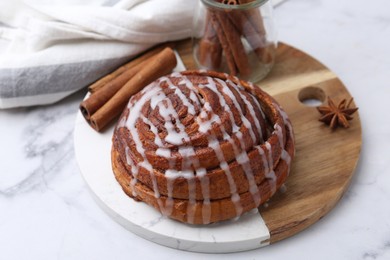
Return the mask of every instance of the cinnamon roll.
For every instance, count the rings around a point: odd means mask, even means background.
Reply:
[[[269,200],[287,178],[294,153],[294,139],[292,126],[286,114],[277,102],[257,86],[229,75],[212,71],[185,71],[160,78],[132,97],[120,118],[113,134],[112,157],[112,166],[116,178],[126,194],[135,199],[151,205],[164,215],[182,222],[193,224],[207,224],[237,217]]]

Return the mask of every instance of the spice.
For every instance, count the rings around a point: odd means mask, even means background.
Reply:
[[[133,67],[129,68],[106,83],[98,90],[91,94],[91,96],[80,104],[80,110],[87,121],[95,130],[100,131],[122,112],[126,105],[130,97],[138,92],[147,85],[158,78],[171,72],[177,64],[176,57],[172,49],[167,47],[159,52],[152,55]]]
[[[318,120],[330,126],[331,129],[335,129],[339,126],[346,128],[350,126],[348,121],[354,119],[351,115],[359,109],[357,107],[353,108],[350,107],[353,101],[352,97],[348,102],[344,99],[336,106],[332,99],[328,96],[328,106],[321,106],[316,108],[323,116]]]
[[[252,72],[252,67],[249,58],[242,41],[242,37],[246,40],[259,60],[264,63],[271,63],[272,56],[267,49],[267,45],[266,34],[260,10],[223,10],[209,9],[206,15],[205,32],[199,43],[199,61],[201,65],[209,68],[218,70],[221,66],[222,57],[222,53],[224,54],[227,67],[231,75],[239,75],[244,78],[249,76]],[[252,2],[254,0],[214,0],[218,2],[229,5],[240,5]]]

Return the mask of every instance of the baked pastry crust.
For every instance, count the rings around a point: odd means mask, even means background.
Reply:
[[[113,135],[112,156],[112,166],[116,178],[127,195],[150,205],[169,217],[189,224],[207,224],[237,217],[267,201],[285,181],[290,170],[290,164],[294,154],[294,140],[292,126],[286,114],[273,98],[253,84],[225,74],[211,71],[186,71],[161,78],[131,98],[118,123]]]

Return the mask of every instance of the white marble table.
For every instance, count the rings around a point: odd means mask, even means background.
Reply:
[[[222,255],[207,255],[176,250],[155,244],[132,234],[114,221],[100,209],[91,196],[81,176],[75,158],[73,146],[73,130],[78,105],[86,91],[79,92],[53,106],[0,110],[0,259],[158,259],[267,259],[390,259],[390,135],[390,122],[387,105],[390,94],[390,2],[386,0],[371,1],[303,0],[290,0],[278,7],[275,12],[279,29],[279,39],[307,52],[321,61],[341,78],[350,91],[359,107],[363,131],[363,143],[361,159],[349,190],[335,208],[320,221],[299,234],[270,246],[246,252]]]

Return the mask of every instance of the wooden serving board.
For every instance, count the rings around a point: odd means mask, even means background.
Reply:
[[[296,156],[293,161],[292,170],[286,184],[286,192],[279,191],[263,206],[245,214],[238,219],[200,226],[188,225],[161,216],[158,211],[144,203],[134,201],[125,194],[115,179],[112,171],[110,155],[113,124],[104,133],[98,133],[89,126],[79,111],[76,119],[74,135],[74,143],[76,158],[80,167],[80,171],[98,204],[116,221],[132,232],[148,240],[177,249],[199,252],[216,253],[224,253],[242,251],[258,248],[294,235],[317,221],[333,208],[346,190],[354,172],[359,156],[361,144],[361,129],[359,117],[356,113],[349,129],[338,129],[333,131],[318,121],[320,115],[315,108],[305,105],[300,101],[312,98],[323,101],[328,95],[337,102],[350,96],[346,88],[334,73],[310,56],[286,44],[280,44],[277,50],[277,57],[275,65],[269,76],[258,84],[282,105],[292,121],[296,139]],[[179,71],[184,69],[182,61],[187,69],[195,69],[191,51],[191,42],[187,40],[178,43],[176,47],[181,59],[175,70]]]
[[[292,166],[292,170],[286,184],[286,192],[279,192],[267,203],[267,207],[261,206],[259,211],[270,233],[270,244],[291,236],[304,229],[317,221],[333,208],[347,189],[356,167],[359,158],[362,140],[360,119],[358,113],[355,113],[349,129],[339,128],[333,131],[327,126],[318,121],[320,115],[315,107],[305,105],[301,101],[309,99],[316,99],[324,102],[327,96],[338,102],[345,98],[349,99],[351,96],[347,89],[335,74],[318,61],[305,53],[286,44],[280,43],[277,49],[276,62],[270,74],[263,80],[257,83],[260,87],[275,98],[282,105],[292,121],[296,139],[296,154]],[[196,69],[192,58],[190,41],[182,41],[176,47],[187,69]]]

